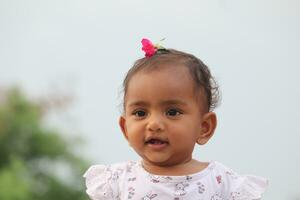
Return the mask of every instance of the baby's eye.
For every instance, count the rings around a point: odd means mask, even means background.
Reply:
[[[171,116],[176,116],[182,114],[179,110],[175,109],[169,109],[166,113],[166,115]]]
[[[146,114],[146,112],[142,110],[138,110],[134,112],[133,111],[133,115],[135,115],[137,117],[144,117]]]

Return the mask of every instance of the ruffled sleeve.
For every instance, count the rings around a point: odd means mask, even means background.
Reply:
[[[111,172],[108,167],[107,167],[103,165],[95,165],[93,166],[92,166],[87,170],[83,176],[85,178],[86,186],[86,193],[87,193],[91,200],[109,200],[114,199],[114,189],[111,184],[111,179],[112,177]]]
[[[247,175],[239,177],[236,183],[238,183],[235,188],[233,192],[231,194],[231,199],[234,200],[260,200],[262,197],[262,195],[265,191],[268,185],[268,181],[264,178],[256,176],[250,175]]]

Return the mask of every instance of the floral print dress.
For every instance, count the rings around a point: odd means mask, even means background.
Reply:
[[[185,176],[161,176],[148,173],[142,166],[141,162],[137,162],[129,161],[108,166],[100,165],[91,166],[84,175],[86,180],[87,192],[91,200],[257,200],[261,199],[262,195],[268,184],[267,180],[261,177],[250,175],[239,175],[232,170],[220,163],[215,161],[211,162],[205,169],[197,173]]]

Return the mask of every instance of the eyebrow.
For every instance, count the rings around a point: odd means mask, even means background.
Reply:
[[[159,103],[162,105],[177,105],[186,106],[187,104],[186,102],[178,99],[169,99],[171,100],[166,100]],[[129,102],[128,107],[141,106],[149,106],[149,103],[148,103],[144,101],[134,101],[130,103]]]

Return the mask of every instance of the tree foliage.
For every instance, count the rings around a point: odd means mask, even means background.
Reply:
[[[0,200],[7,200],[80,200],[87,199],[84,190],[82,174],[87,165],[85,161],[72,153],[70,144],[56,131],[46,127],[43,122],[45,114],[45,108],[40,104],[31,100],[31,101],[17,89],[11,89],[6,91],[2,91],[0,95]]]

